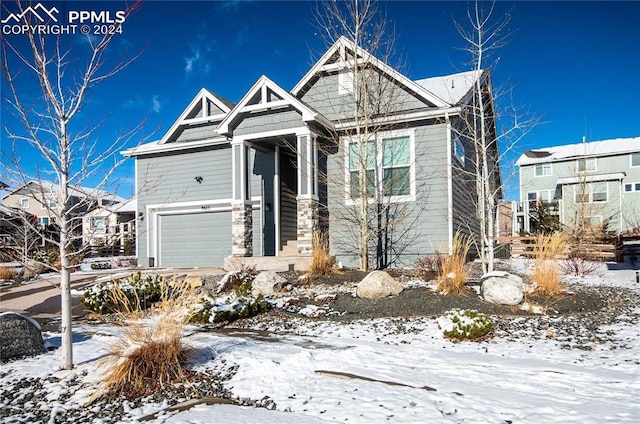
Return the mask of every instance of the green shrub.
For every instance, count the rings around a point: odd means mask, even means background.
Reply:
[[[125,279],[117,279],[95,285],[85,291],[83,297],[83,303],[87,309],[97,313],[103,314],[121,312],[128,312],[138,309],[147,309],[161,298],[162,277],[157,275],[147,277],[143,279],[140,273],[136,273]]]
[[[92,270],[100,270],[111,269],[111,264],[107,262],[97,262],[95,263],[91,263],[90,267],[91,267]]]
[[[192,309],[190,321],[200,323],[213,323],[233,321],[240,318],[246,318],[254,316],[267,311],[269,307],[268,302],[260,295],[254,298],[251,294],[251,281],[244,281],[240,286],[234,287],[233,291],[229,294],[221,297],[214,298],[208,295],[202,296],[200,300]]]
[[[454,308],[446,312],[436,320],[438,327],[446,337],[460,340],[471,339],[476,339],[484,336],[490,333],[493,329],[493,323],[488,315],[474,310]]]

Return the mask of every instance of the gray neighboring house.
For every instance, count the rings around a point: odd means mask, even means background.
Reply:
[[[597,225],[607,223],[607,229],[616,232],[625,232],[640,229],[640,137],[603,140],[550,147],[527,151],[521,155],[517,162],[519,167],[520,191],[523,229],[529,232],[531,224],[530,212],[538,201],[542,202],[550,211],[558,216],[560,223],[570,226],[576,219],[576,215],[580,213]]]
[[[135,158],[137,202],[137,254],[141,266],[221,266],[230,257],[238,257],[247,263],[257,257],[269,257],[303,265],[312,253],[312,233],[315,228],[328,229],[332,254],[346,265],[357,265],[356,251],[344,243],[345,235],[354,230],[341,218],[353,203],[348,196],[351,185],[350,150],[354,96],[344,82],[349,73],[350,57],[370,65],[371,72],[394,85],[403,108],[381,117],[388,129],[371,141],[383,155],[390,143],[402,151],[388,158],[381,159],[370,171],[381,179],[391,174],[401,176],[393,192],[384,198],[390,203],[407,206],[403,218],[410,224],[402,236],[413,240],[394,260],[395,265],[412,265],[419,256],[450,248],[453,236],[458,228],[476,230],[475,209],[469,198],[475,183],[462,176],[472,168],[473,146],[464,131],[462,117],[466,104],[474,100],[472,87],[479,79],[484,90],[490,91],[489,72],[468,72],[413,81],[364,51],[358,50],[345,38],[339,38],[291,91],[287,91],[265,76],[258,79],[237,104],[233,104],[205,89],[201,90],[161,139],[123,152],[126,156]],[[499,169],[496,162],[491,176],[499,186]],[[491,118],[491,130],[495,132],[495,124]]]

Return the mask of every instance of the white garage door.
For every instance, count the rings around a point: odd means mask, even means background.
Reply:
[[[222,266],[224,257],[229,256],[231,252],[231,211],[219,212],[196,213],[186,214],[164,215],[159,217],[159,266]]]

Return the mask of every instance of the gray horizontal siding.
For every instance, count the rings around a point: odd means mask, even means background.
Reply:
[[[249,115],[242,120],[233,131],[233,135],[244,135],[257,133],[271,131],[301,127],[305,125],[303,121],[300,113],[294,110],[279,110],[266,113],[258,113]]]
[[[207,123],[208,124],[194,125],[186,127],[180,131],[177,131],[177,134],[169,141],[184,142],[195,141],[209,139],[220,136],[215,131],[217,124]]]
[[[330,120],[339,120],[352,119],[355,106],[354,94],[339,94],[339,78],[338,73],[321,76],[303,95],[302,100]],[[387,78],[372,73],[372,77],[367,77],[370,92],[382,92],[383,96],[378,100],[373,100],[371,104],[381,110],[383,114],[394,113],[426,108],[430,106],[394,82],[390,82]],[[378,99],[375,95],[371,99]],[[381,85],[383,88],[378,89]]]
[[[232,194],[231,147],[227,145],[188,152],[174,152],[163,155],[156,155],[137,158],[138,214],[146,218],[146,205],[167,205],[172,203],[222,199],[230,199]],[[141,264],[146,266],[147,250],[147,221],[138,222],[138,257]],[[202,183],[198,183],[195,179],[196,175],[202,177]]]
[[[391,218],[396,217],[396,224],[392,226],[396,245],[401,252],[401,257],[397,265],[412,266],[417,258],[426,254],[447,249],[450,231],[447,214],[448,206],[447,171],[446,149],[447,143],[446,126],[441,124],[424,126],[415,128],[416,173],[416,201],[395,204],[390,206]],[[328,189],[328,203],[332,254],[346,265],[358,265],[357,253],[358,227],[354,221],[357,205],[352,206],[345,203],[344,172],[344,153],[341,145],[339,150],[328,159],[329,184]],[[370,256],[375,259],[375,251],[372,246]]]

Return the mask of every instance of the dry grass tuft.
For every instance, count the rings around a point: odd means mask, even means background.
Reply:
[[[17,274],[15,268],[4,267],[0,267],[0,280],[13,280],[15,279]]]
[[[331,274],[334,263],[334,258],[330,255],[329,246],[329,240],[328,233],[315,230],[314,229],[312,237],[312,253],[309,271],[310,276],[315,277]]]
[[[460,295],[464,293],[465,285],[468,277],[464,267],[472,242],[471,238],[457,232],[453,239],[451,255],[441,255],[441,275],[437,282],[438,291],[447,294]]]
[[[128,398],[138,397],[150,394],[166,385],[185,381],[191,372],[185,367],[192,351],[182,340],[184,326],[189,316],[189,308],[194,302],[194,286],[189,279],[178,280],[174,277],[171,281],[163,279],[161,286],[161,299],[148,312],[141,308],[140,301],[131,303],[122,293],[115,292],[113,300],[125,302],[121,310],[128,311],[120,314],[125,323],[122,334],[109,349],[109,355],[99,361],[98,366],[106,370],[98,395],[105,392],[111,395],[123,395]]]
[[[567,248],[567,237],[563,234],[540,234],[537,239],[534,248],[535,266],[533,278],[536,283],[536,294],[553,297],[560,295],[562,288],[558,263],[558,258],[566,252]]]

